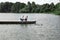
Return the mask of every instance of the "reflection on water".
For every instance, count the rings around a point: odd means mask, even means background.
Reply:
[[[57,16],[57,15],[51,15],[51,14],[0,14],[1,15],[0,18],[2,20],[4,19],[4,20],[15,20],[18,21],[19,18],[20,18],[20,16],[22,16],[22,15],[28,15],[29,16],[29,20],[36,20],[37,21],[36,24],[0,24],[0,40],[60,40],[60,16]],[[33,16],[35,16],[34,18]],[[5,16],[5,17],[2,17]],[[8,17],[10,17],[8,18]],[[10,15],[10,16],[9,16]],[[7,16],[8,16],[8,17]],[[17,18],[16,18],[17,17]],[[10,18],[10,19],[9,19]]]

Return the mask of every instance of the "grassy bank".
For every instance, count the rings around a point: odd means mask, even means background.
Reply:
[[[60,3],[55,4],[53,3],[49,4],[47,3],[42,5],[38,4],[35,4],[35,2],[29,3],[31,2],[27,2],[27,4],[19,2],[14,3],[10,2],[1,2],[0,5],[0,13],[51,13],[55,14],[60,15]]]
[[[60,11],[54,11],[53,14],[60,15]]]

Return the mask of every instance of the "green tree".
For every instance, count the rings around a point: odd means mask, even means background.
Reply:
[[[1,2],[0,4],[0,13],[1,11]]]
[[[17,1],[16,3],[12,5],[11,10],[11,12],[15,13],[19,13],[20,5],[19,1],[18,3]]]
[[[54,14],[55,12],[55,14],[59,14],[60,16],[60,3],[57,3],[55,6]]]
[[[28,2],[27,8],[29,12],[30,13],[31,13],[32,7],[30,2]]]
[[[11,8],[11,12],[15,13],[19,13],[19,10],[23,8],[24,8],[25,4],[24,3],[16,2]]]
[[[11,11],[11,7],[13,4],[9,2],[4,2],[6,3],[1,2],[3,3],[0,3],[0,12],[10,12]]]
[[[49,9],[50,7],[50,11],[54,11],[55,7],[54,3],[51,3]]]
[[[29,13],[29,9],[26,7],[25,7],[20,10],[18,11],[21,13]]]
[[[3,5],[4,7],[4,3],[2,1],[0,4],[0,12],[4,12]]]
[[[31,7],[32,5],[32,11],[30,12],[34,13],[37,7],[35,3],[36,2],[32,2]]]

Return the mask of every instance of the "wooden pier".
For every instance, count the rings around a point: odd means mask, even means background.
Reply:
[[[32,24],[36,23],[36,21],[0,21],[0,24]]]

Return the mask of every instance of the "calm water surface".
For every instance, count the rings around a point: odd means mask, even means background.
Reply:
[[[4,14],[0,13],[0,21],[21,21],[18,19],[24,15],[26,16],[27,15],[29,16],[28,20],[36,20],[36,24],[0,24],[0,40],[60,40],[60,16],[51,14],[13,14],[11,13],[7,14],[3,13]]]

